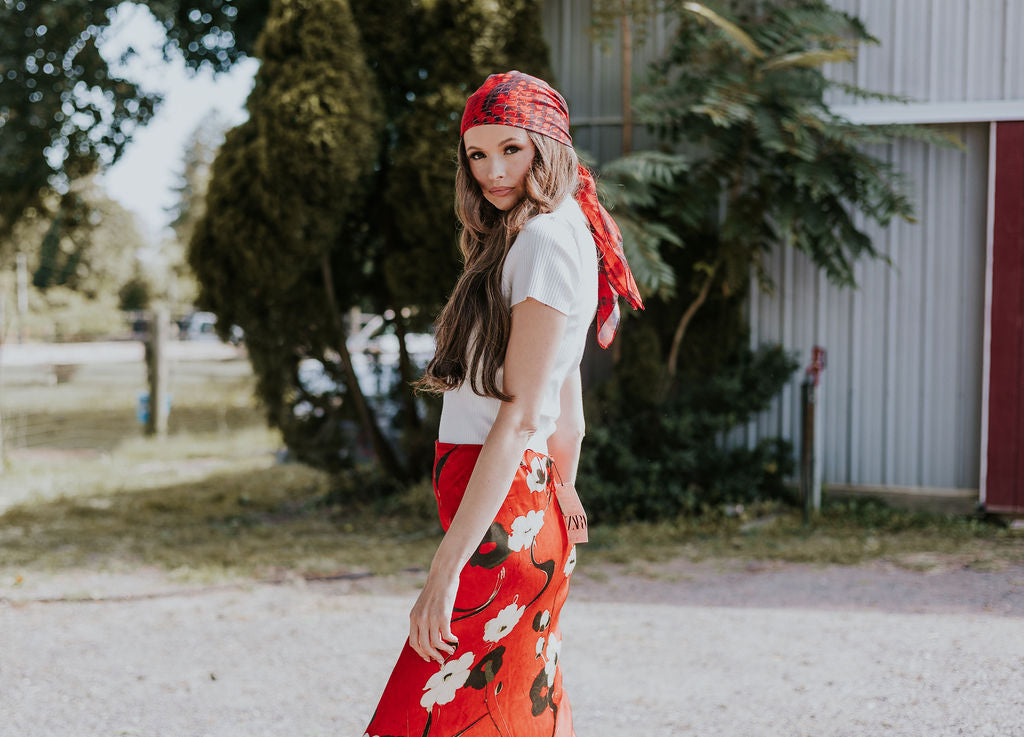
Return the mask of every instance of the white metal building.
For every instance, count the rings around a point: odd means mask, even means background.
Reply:
[[[777,287],[773,295],[757,293],[747,304],[753,343],[778,342],[798,352],[805,367],[815,344],[828,349],[828,364],[822,378],[819,450],[826,488],[831,491],[882,493],[949,502],[965,509],[980,501],[993,511],[1024,514],[1024,296],[1024,135],[1024,0],[833,0],[833,6],[858,15],[882,44],[862,48],[855,63],[829,68],[828,75],[874,90],[913,97],[914,104],[854,103],[840,95],[830,100],[835,110],[860,123],[903,122],[942,126],[963,140],[965,152],[906,140],[872,149],[907,175],[919,222],[869,229],[877,248],[892,260],[892,268],[880,261],[857,264],[858,290],[833,287],[799,251],[779,248],[768,265]],[[617,39],[603,49],[588,38],[589,0],[548,0],[544,19],[557,83],[568,99],[577,144],[603,162],[619,154],[621,133],[620,53]],[[742,432],[741,442],[778,434],[800,444],[799,373],[771,408]],[[645,44],[635,50],[633,64],[639,80],[645,64],[671,41],[664,24],[651,23]],[[639,129],[634,145],[642,148],[650,139]]]

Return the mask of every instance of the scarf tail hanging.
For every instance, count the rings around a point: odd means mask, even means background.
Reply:
[[[623,295],[634,309],[645,309],[639,291],[626,261],[620,229],[607,211],[598,200],[595,182],[590,172],[581,165],[579,169],[580,186],[575,196],[587,219],[601,257],[598,290],[597,339],[601,348],[607,348],[614,338],[620,321],[620,313],[617,296]]]

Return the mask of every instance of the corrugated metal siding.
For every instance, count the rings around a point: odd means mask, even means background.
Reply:
[[[831,0],[831,6],[860,17],[870,32],[880,40],[880,45],[861,48],[855,65],[829,65],[825,71],[831,78],[857,84],[875,91],[908,96],[919,102],[934,102],[1024,99],[1024,56],[1020,41],[1024,33],[1024,3],[1020,0]],[[836,93],[827,99],[831,104],[851,104],[855,101],[847,95]]]
[[[979,461],[988,125],[947,127],[965,140],[967,151],[941,150],[911,141],[871,148],[871,154],[891,161],[910,178],[920,223],[897,222],[885,229],[858,221],[893,265],[868,260],[855,265],[859,290],[840,289],[828,283],[805,256],[791,249],[779,249],[766,264],[776,286],[774,294],[755,293],[749,304],[752,343],[777,342],[798,351],[802,366],[809,364],[811,348],[816,342],[829,350],[822,388],[825,483],[956,488],[978,488]],[[773,435],[791,438],[798,448],[800,440],[799,374],[768,411],[747,428],[747,442]]]
[[[565,97],[569,107],[575,146],[599,164],[614,158],[621,153],[622,96],[621,91],[621,35],[617,29],[604,44],[594,41],[589,31],[591,21],[590,0],[547,0],[543,10],[544,35],[550,48],[556,87]],[[635,91],[645,78],[647,66],[666,49],[671,39],[671,25],[651,20],[643,29],[634,29],[633,82]],[[634,125],[633,147],[640,149],[654,146],[657,140],[642,125]]]
[[[799,351],[804,367],[816,342],[829,349],[829,364],[823,378],[824,479],[832,484],[977,488],[979,469],[987,156],[987,124],[946,126],[966,140],[967,152],[934,148],[909,140],[868,150],[895,163],[909,178],[920,223],[867,228],[877,247],[892,259],[892,268],[881,262],[857,263],[858,291],[834,288],[802,254],[783,248],[766,264],[778,288],[774,295],[757,294],[748,304],[753,343],[776,341]],[[829,68],[828,75],[873,90],[909,96],[920,102],[1024,99],[1024,0],[834,0],[833,6],[857,14],[882,44],[862,48],[855,63]],[[590,0],[548,0],[543,17],[558,87],[568,99],[577,145],[601,163],[620,153],[620,59],[617,33],[604,50],[588,36]],[[782,435],[799,447],[799,375],[768,411],[733,436],[737,441],[752,443],[759,437]],[[634,58],[634,87],[642,81],[646,64],[669,45],[672,29],[655,21]],[[638,126],[634,143],[639,149],[655,140]],[[833,95],[832,104],[852,104],[848,96]]]
[[[829,78],[856,84],[873,91],[907,96],[918,102],[1024,100],[1024,0],[832,0],[831,5],[860,17],[881,45],[860,47],[856,63],[825,66]],[[617,30],[603,48],[589,36],[591,0],[547,0],[543,12],[544,34],[551,49],[556,86],[568,100],[577,146],[600,163],[611,159],[621,152],[621,68],[620,37]],[[634,43],[634,90],[644,81],[647,64],[661,54],[671,42],[672,26],[662,21],[651,21],[633,34],[646,40]],[[642,126],[635,126],[634,147],[644,149],[656,141]],[[855,104],[851,97],[834,90],[826,99],[834,105]],[[873,104],[856,100],[857,105]]]

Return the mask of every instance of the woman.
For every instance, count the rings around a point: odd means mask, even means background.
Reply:
[[[593,178],[578,162],[569,134],[566,101],[542,80],[514,71],[493,75],[469,98],[462,120],[456,180],[456,210],[463,227],[460,242],[465,267],[436,325],[437,349],[419,387],[445,393],[432,477],[444,534],[421,593],[410,614],[410,634],[367,730],[368,736],[437,737],[496,735],[503,737],[572,737],[571,706],[561,688],[559,616],[575,561],[577,530],[562,517],[567,507],[579,505],[573,487],[584,428],[579,366],[589,325],[597,311],[599,344],[609,346],[618,322],[617,292],[642,309],[640,297],[623,255],[618,228],[597,201]]]

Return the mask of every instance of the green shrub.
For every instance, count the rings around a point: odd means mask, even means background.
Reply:
[[[635,363],[591,394],[585,403],[588,419],[579,470],[579,487],[592,521],[653,520],[685,514],[699,514],[722,504],[787,497],[784,479],[794,471],[792,444],[780,438],[763,439],[753,449],[727,442],[728,431],[747,422],[755,414],[765,409],[796,369],[796,361],[777,346],[763,346],[755,352],[741,344],[713,376],[682,383],[664,399],[645,395],[654,382],[641,382],[646,370]]]

